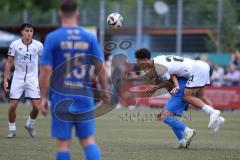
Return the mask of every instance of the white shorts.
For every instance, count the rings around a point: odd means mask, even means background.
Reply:
[[[188,79],[187,83],[186,84],[186,88],[194,88],[203,87],[210,84],[210,69],[209,65],[205,62],[201,61],[197,60],[199,61],[196,61],[195,65],[193,66],[192,71],[189,78]]]
[[[39,84],[38,80],[32,81],[23,82],[25,81],[22,79],[14,78],[14,76],[11,83],[10,94],[10,99],[20,99],[23,92],[24,90],[25,92],[25,96],[26,98],[35,99],[39,99],[40,97],[40,93]]]

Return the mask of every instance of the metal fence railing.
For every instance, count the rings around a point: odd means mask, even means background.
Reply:
[[[57,10],[42,11],[38,10],[23,10],[19,11],[11,12],[4,11],[0,11],[0,26],[9,25],[14,25],[19,24],[24,22],[28,22],[32,23],[36,25],[54,25],[58,24],[58,17]],[[152,5],[143,5],[142,13],[143,21],[143,27],[157,27],[155,28],[164,27],[176,27],[177,17],[177,6],[169,6],[169,12],[164,15],[158,15],[154,9]],[[209,17],[208,13],[194,10],[190,8],[184,8],[183,15],[184,19],[183,24],[184,27],[192,27],[196,26],[201,27],[205,27],[214,26],[216,23],[216,17]],[[126,5],[122,4],[114,5],[106,4],[105,7],[106,13],[105,17],[112,12],[120,12],[124,19],[124,27],[135,27],[136,25],[137,10],[137,6],[131,5]],[[80,11],[81,25],[96,26],[99,24],[99,4],[94,5],[81,7]]]

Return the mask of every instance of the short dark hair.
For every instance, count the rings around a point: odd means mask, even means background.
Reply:
[[[30,28],[34,29],[33,25],[29,23],[23,23],[20,27],[20,29],[21,31],[25,29],[26,28]]]
[[[78,8],[77,4],[75,0],[62,0],[60,8],[61,12],[65,15],[68,16],[75,12]]]
[[[148,49],[144,48],[140,48],[142,49],[138,49],[135,53],[135,58],[138,59],[151,59],[151,53]]]

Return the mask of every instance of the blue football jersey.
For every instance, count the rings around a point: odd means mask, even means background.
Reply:
[[[41,58],[40,65],[50,65],[53,70],[51,77],[50,87],[51,91],[51,101],[56,103],[61,100],[65,98],[69,98],[75,101],[73,105],[82,106],[93,106],[93,95],[91,91],[91,69],[94,64],[98,63],[102,63],[104,60],[104,56],[102,52],[99,47],[96,37],[91,33],[84,29],[80,27],[62,27],[48,34],[45,40],[43,52]]]

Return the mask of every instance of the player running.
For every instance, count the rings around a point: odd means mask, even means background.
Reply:
[[[69,92],[83,89],[82,88],[91,87],[88,77],[89,72],[88,65],[84,65],[88,61],[94,62],[95,61],[94,57],[100,60],[95,63],[96,70],[100,72],[98,76],[100,84],[103,90],[108,88],[108,77],[103,63],[104,59],[103,53],[100,50],[96,37],[84,29],[78,26],[79,11],[77,7],[77,3],[73,0],[62,0],[59,14],[61,19],[62,27],[48,34],[45,40],[43,53],[41,61],[40,82],[42,99],[41,100],[40,110],[46,115],[48,111],[47,103],[48,101],[48,88],[52,87],[50,100],[51,100],[52,125],[51,129],[53,138],[56,138],[56,160],[71,160],[70,148],[72,132],[72,128],[75,128],[76,134],[80,144],[84,150],[86,160],[101,160],[101,151],[94,139],[95,131],[95,120],[91,119],[87,121],[69,121],[62,119],[57,116],[58,109],[61,109],[60,113],[65,114],[72,112],[77,114],[86,111],[93,110],[94,106],[93,98],[89,96],[76,95],[72,92],[72,96]],[[53,71],[53,76],[62,64],[66,64],[66,66],[59,70],[60,75],[56,80],[64,78],[62,85],[57,85],[58,89],[64,88],[63,92],[68,92],[67,94],[62,93],[54,90],[52,86],[49,86],[49,80],[52,85],[62,82],[54,82],[50,81],[50,75]],[[61,104],[62,100],[66,99],[73,101],[69,111],[66,104]],[[110,96],[105,92],[105,101],[110,101]],[[89,54],[93,57],[90,61],[86,59]],[[69,115],[74,116],[74,113]],[[89,90],[85,91],[89,93]],[[84,82],[88,81],[88,83]]]
[[[34,30],[32,24],[21,24],[21,30],[22,38],[12,42],[9,48],[8,57],[7,64],[6,62],[4,73],[4,89],[7,94],[9,94],[10,100],[10,105],[8,113],[9,127],[9,131],[8,138],[14,138],[16,134],[16,123],[15,125],[16,117],[16,110],[23,91],[25,91],[25,97],[31,99],[32,109],[25,125],[25,127],[29,133],[32,138],[36,136],[36,133],[33,127],[34,124],[38,115],[38,108],[40,101],[40,94],[38,78],[38,67],[39,57],[42,51],[43,46],[42,43],[36,40],[32,39],[33,34]],[[11,84],[8,83],[8,79],[10,75],[10,71],[12,66],[16,67],[15,68]]]
[[[179,85],[176,77],[184,77],[188,79],[184,93],[183,97],[188,103],[201,109],[205,112],[210,115],[210,119],[208,127],[213,132],[218,129],[221,124],[224,123],[224,119],[220,118],[220,111],[213,108],[211,103],[203,94],[203,90],[205,86],[210,84],[209,77],[209,65],[202,61],[196,61],[191,59],[174,56],[159,56],[155,58],[151,59],[151,52],[144,48],[135,51],[135,56],[137,60],[138,65],[145,70],[149,70],[154,69],[159,77],[163,80],[173,80],[174,84],[174,87],[173,91],[175,92],[179,90]],[[165,72],[164,69],[158,69],[160,68],[165,68]]]

